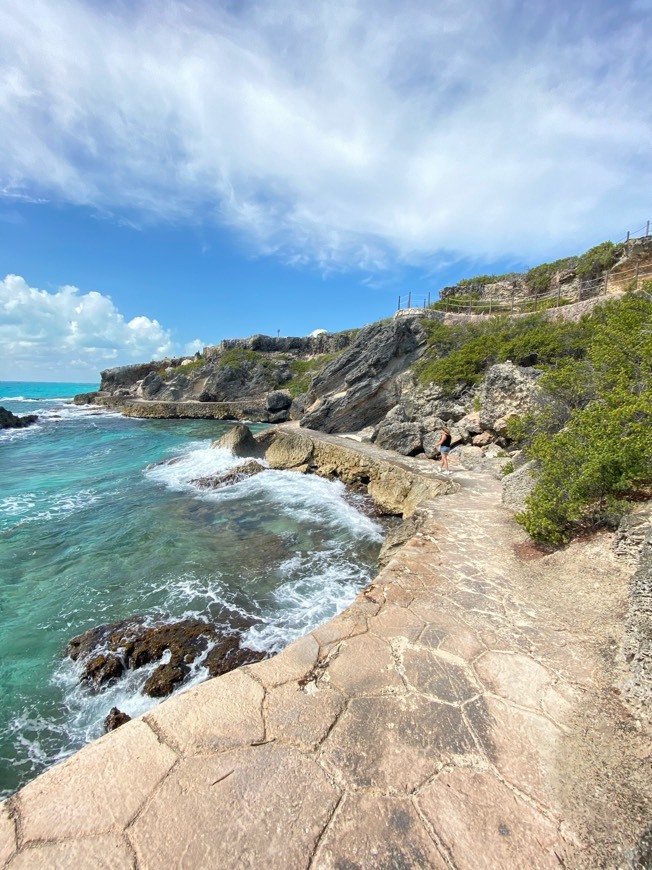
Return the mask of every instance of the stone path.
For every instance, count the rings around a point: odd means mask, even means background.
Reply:
[[[201,684],[88,746],[69,760],[42,775],[0,806],[0,863],[12,868],[317,868],[538,868],[627,866],[627,850],[652,814],[646,738],[620,707],[611,690],[620,608],[627,577],[600,540],[559,555],[530,560],[525,537],[500,505],[500,484],[492,478],[456,471],[461,490],[422,505],[423,527],[345,612],[273,658]]]

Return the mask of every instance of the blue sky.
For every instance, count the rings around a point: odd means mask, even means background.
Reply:
[[[0,379],[93,380],[109,366],[186,353],[224,338],[258,333],[303,335],[321,327],[334,332],[392,315],[399,294],[424,296],[464,276],[520,269],[583,250],[608,238],[617,240],[651,218],[650,0],[527,4],[513,0],[342,0],[217,2],[49,0],[3,0],[0,20]]]

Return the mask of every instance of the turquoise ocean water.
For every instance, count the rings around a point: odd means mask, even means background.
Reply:
[[[2,797],[103,732],[103,719],[113,705],[134,716],[158,703],[139,692],[152,668],[135,671],[104,691],[94,694],[79,684],[77,666],[62,654],[69,640],[88,628],[139,614],[167,621],[195,615],[229,627],[244,618],[251,624],[241,639],[244,646],[273,653],[344,608],[374,575],[382,532],[361,498],[347,493],[341,484],[295,473],[270,470],[223,490],[202,491],[191,483],[194,478],[225,470],[240,462],[225,450],[210,447],[232,424],[215,421],[132,420],[97,408],[72,406],[69,398],[98,385],[0,382],[0,405],[18,414],[37,413],[39,423],[24,430],[0,430],[0,787]],[[185,688],[207,677],[201,664],[188,677]]]

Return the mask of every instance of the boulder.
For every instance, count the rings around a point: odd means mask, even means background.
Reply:
[[[172,693],[176,687],[181,684],[189,672],[189,667],[180,656],[176,656],[173,660],[159,666],[146,681],[142,690],[143,693],[152,697],[165,697]]]
[[[7,428],[24,428],[32,424],[38,420],[38,416],[33,414],[22,416],[17,416],[3,407],[0,406],[0,429]]]
[[[152,398],[160,392],[163,386],[163,381],[158,373],[152,370],[142,381],[139,390],[143,398],[148,399]]]
[[[421,427],[415,423],[384,423],[379,428],[376,434],[375,442],[378,447],[389,450],[393,450],[405,456],[411,456],[423,451]]]
[[[473,446],[483,447],[488,445],[493,441],[492,436],[490,432],[486,431],[472,437],[471,442]]]
[[[254,457],[262,455],[262,450],[249,429],[245,424],[239,423],[223,435],[221,438],[214,442],[212,446],[227,449],[236,456],[245,457]]]
[[[456,422],[456,427],[462,435],[463,440],[467,441],[473,437],[482,434],[483,430],[480,421],[480,413],[477,411],[467,414]]]
[[[539,464],[535,459],[522,465],[516,470],[504,476],[502,480],[502,501],[504,505],[516,513],[523,511],[526,507],[526,499],[532,491],[536,483],[536,474]]]
[[[266,408],[269,412],[274,413],[281,411],[286,411],[292,406],[292,398],[290,394],[284,391],[275,391],[268,394],[265,401]]]

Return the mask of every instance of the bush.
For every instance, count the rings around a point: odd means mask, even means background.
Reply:
[[[578,527],[608,523],[622,511],[623,499],[652,482],[652,301],[640,293],[618,301],[612,301],[596,309],[586,321],[588,345],[584,362],[561,366],[545,375],[540,382],[547,400],[541,412],[511,423],[509,434],[519,434],[529,456],[540,460],[541,470],[536,486],[527,501],[527,508],[519,519],[533,538],[554,543],[566,542]]]

